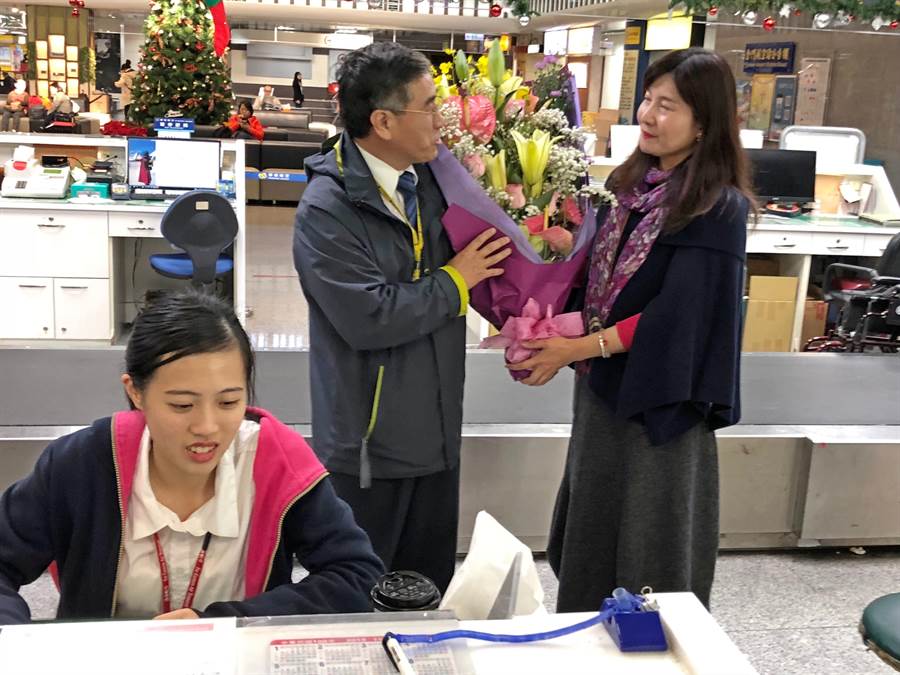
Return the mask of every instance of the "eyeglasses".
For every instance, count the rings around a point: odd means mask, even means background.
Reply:
[[[427,115],[433,117],[440,117],[440,108],[435,108],[431,110],[398,109],[389,111],[396,114],[405,113],[410,113],[423,115]]]

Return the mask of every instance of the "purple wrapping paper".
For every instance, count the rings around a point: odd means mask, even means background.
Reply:
[[[554,315],[561,312],[573,287],[581,280],[585,262],[596,228],[596,210],[590,207],[585,214],[583,224],[578,230],[572,252],[566,260],[554,263],[543,262],[514,221],[488,196],[460,162],[442,145],[438,157],[429,164],[449,206],[442,221],[455,251],[460,251],[482,232],[494,226],[498,231],[498,236],[510,236],[512,252],[499,266],[505,270],[502,276],[489,278],[470,290],[470,305],[482,316],[499,329],[512,317],[520,316],[527,301],[532,298],[536,301],[542,314],[549,308]]]

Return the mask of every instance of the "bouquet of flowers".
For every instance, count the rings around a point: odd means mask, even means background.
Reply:
[[[605,189],[590,185],[587,176],[590,160],[584,151],[585,134],[569,121],[579,116],[573,80],[565,65],[554,57],[547,57],[539,64],[536,80],[528,84],[507,70],[497,39],[487,54],[474,61],[459,50],[434,74],[444,122],[442,138],[444,144],[431,166],[450,208],[442,219],[455,250],[460,250],[479,234],[492,226],[512,241],[512,253],[502,264],[504,275],[484,281],[471,291],[470,304],[495,326],[502,327],[500,335],[485,341],[482,346],[507,347],[507,358],[519,362],[523,353],[519,343],[525,340],[562,334],[573,337],[582,333],[580,322],[558,316],[574,284],[579,280],[596,228],[596,207],[614,199]]]

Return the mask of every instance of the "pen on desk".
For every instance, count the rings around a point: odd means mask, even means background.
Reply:
[[[395,639],[391,633],[387,633],[384,637],[382,644],[390,660],[400,675],[416,675],[416,671],[403,650],[399,642]]]

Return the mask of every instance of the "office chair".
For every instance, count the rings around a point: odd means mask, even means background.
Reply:
[[[894,593],[877,598],[865,608],[859,625],[859,629],[865,645],[885,662],[896,670],[900,671],[900,593]]]
[[[837,324],[829,336],[813,338],[804,347],[804,351],[863,351],[867,348],[876,348],[886,352],[896,352],[900,347],[900,318],[897,314],[897,308],[900,301],[900,234],[896,234],[890,240],[874,269],[842,263],[833,263],[826,268],[823,286],[826,301],[840,303],[840,311]]]
[[[238,231],[237,215],[227,199],[214,191],[194,190],[175,199],[164,214],[161,223],[161,232],[164,238],[185,253],[150,255],[150,266],[160,274],[171,278],[190,279],[195,286],[203,287],[213,284],[217,278],[233,270],[234,262],[231,257],[221,255],[222,251],[234,241]]]

